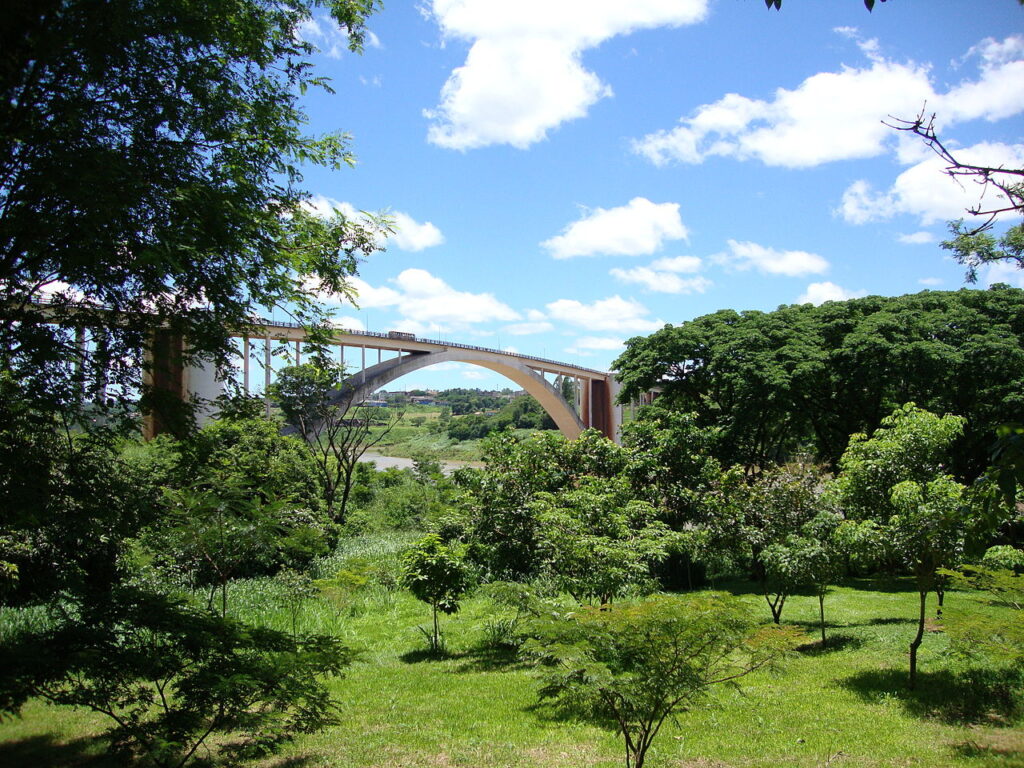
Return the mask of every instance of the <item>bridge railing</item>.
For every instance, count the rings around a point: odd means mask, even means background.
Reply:
[[[396,339],[383,332],[338,328],[334,328],[335,333],[386,339],[393,341],[415,341],[423,343],[436,344],[440,346],[453,347],[496,354],[564,367],[569,367],[607,377],[607,372],[576,365],[572,365],[556,360],[491,348],[444,340],[413,337],[415,338]],[[303,329],[304,324],[287,321],[276,321],[263,318],[253,318],[253,325],[264,327],[273,327]]]
[[[444,340],[413,337],[412,339],[396,339],[383,332],[339,328],[335,328],[336,333],[387,339],[393,341],[414,341],[496,354],[564,367],[569,367],[607,377],[607,372],[576,365],[570,365],[561,361],[519,353],[513,353],[502,350]],[[305,328],[304,324],[288,321],[279,321],[253,316],[251,322],[253,326],[269,328],[273,327],[299,329]],[[30,303],[44,306],[53,302],[48,299],[40,297],[34,297]],[[110,309],[98,304],[90,305],[90,309]]]

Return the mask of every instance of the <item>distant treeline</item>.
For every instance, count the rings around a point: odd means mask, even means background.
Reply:
[[[509,428],[541,430],[546,429],[556,429],[555,423],[532,396],[524,395],[506,402],[497,412],[489,415],[473,413],[453,418],[447,423],[447,433],[453,440],[469,440],[485,437],[491,433]]]
[[[715,452],[725,464],[739,463],[749,468],[767,466],[804,452],[834,467],[854,433],[872,432],[897,405],[911,401],[933,412],[959,414],[968,420],[954,455],[953,471],[962,479],[974,479],[986,467],[996,424],[1024,421],[1024,291],[999,284],[987,290],[929,291],[898,297],[871,296],[848,301],[785,306],[771,312],[722,310],[627,342],[627,349],[612,366],[621,374],[624,400],[652,388],[660,388],[665,406],[696,413],[700,425],[718,427],[722,437]]]

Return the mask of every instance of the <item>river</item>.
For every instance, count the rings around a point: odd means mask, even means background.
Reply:
[[[409,458],[384,456],[371,452],[366,452],[360,460],[364,462],[374,462],[378,469],[396,468],[401,469],[413,469],[415,460]],[[482,467],[484,462],[474,461],[444,460],[439,460],[444,473],[448,474],[457,469],[468,466],[475,467]]]

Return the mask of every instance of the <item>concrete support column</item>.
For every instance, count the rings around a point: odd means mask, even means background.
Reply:
[[[582,389],[582,406],[581,419],[585,427],[589,428],[592,424],[591,399],[591,383],[589,379],[585,379]]]
[[[242,353],[243,361],[243,390],[246,396],[250,395],[250,340],[248,336],[243,336],[243,343]]]
[[[272,354],[271,341],[269,333],[264,340],[264,396],[265,418],[270,419],[271,413],[271,406],[269,396],[269,388],[271,384],[272,370]]]

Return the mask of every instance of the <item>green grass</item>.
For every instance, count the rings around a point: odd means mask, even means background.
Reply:
[[[834,590],[826,602],[830,646],[823,650],[816,643],[817,601],[810,597],[793,597],[787,605],[782,620],[808,628],[808,644],[775,672],[761,671],[744,679],[738,688],[719,688],[702,704],[665,726],[648,757],[649,768],[726,768],[959,766],[965,768],[1021,768],[1024,764],[1024,723],[1007,712],[981,679],[966,683],[951,672],[964,666],[951,655],[940,625],[932,625],[921,650],[919,690],[906,690],[907,647],[915,630],[916,592],[903,582],[890,586],[855,584]],[[344,601],[309,601],[299,617],[304,630],[335,632],[362,650],[361,660],[331,686],[344,710],[344,724],[321,734],[302,737],[283,754],[258,764],[264,768],[463,766],[528,767],[621,766],[621,744],[616,734],[586,721],[560,717],[536,703],[536,681],[531,670],[511,658],[483,649],[484,624],[499,610],[484,597],[467,598],[460,613],[442,620],[450,655],[441,659],[429,657],[417,627],[429,623],[429,608],[407,594],[372,583]],[[104,766],[91,757],[98,749],[85,738],[103,728],[102,717],[32,702],[21,719],[0,724],[0,765]],[[290,617],[272,579],[236,583],[231,598],[238,615],[286,630]],[[344,551],[320,563],[324,577],[358,558],[391,569],[409,537],[389,535],[352,541]],[[725,585],[767,619],[768,609],[748,584]],[[947,613],[979,603],[974,594],[956,592],[947,594]]]

